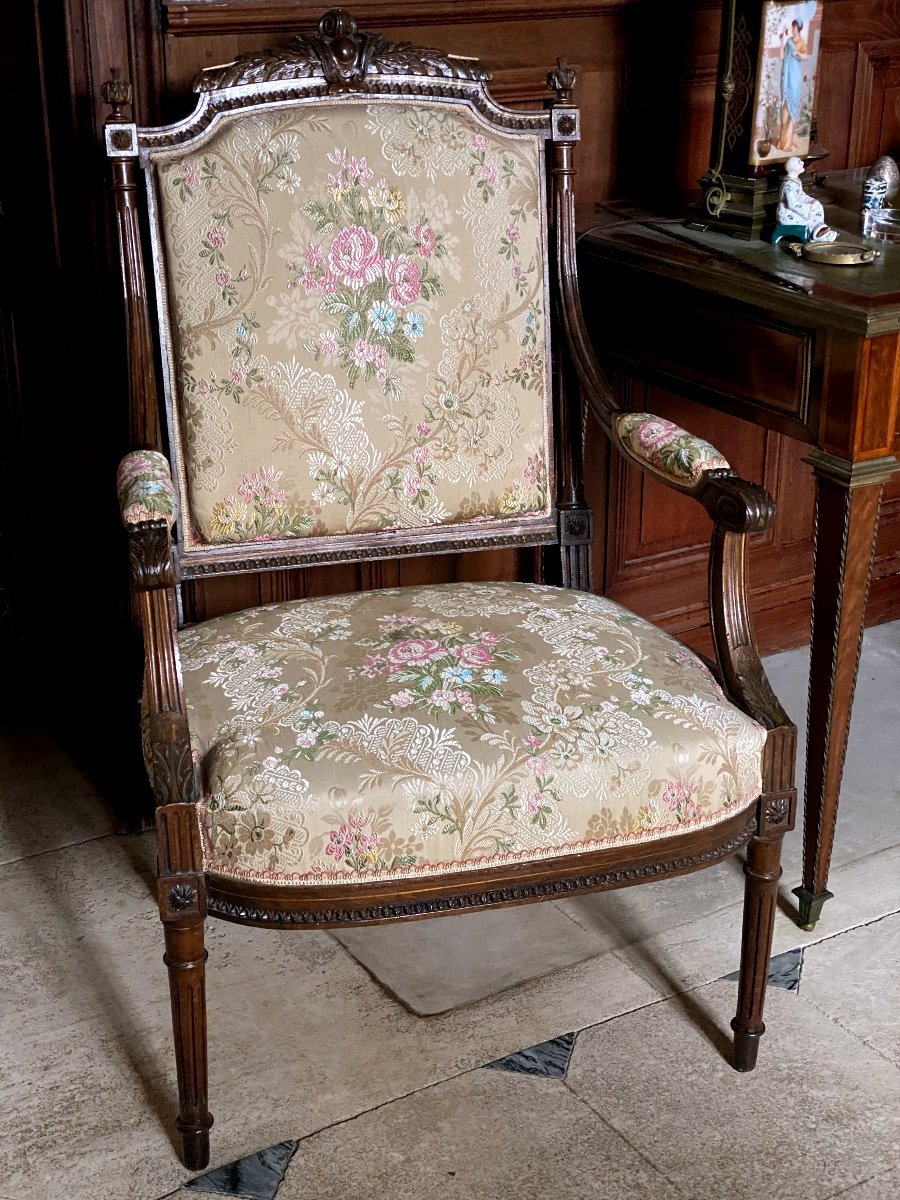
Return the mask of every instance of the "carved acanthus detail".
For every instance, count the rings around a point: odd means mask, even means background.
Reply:
[[[266,82],[323,78],[332,88],[359,84],[368,76],[415,76],[482,83],[491,79],[490,72],[475,59],[455,56],[409,43],[394,43],[377,34],[359,31],[357,24],[345,9],[331,9],[320,21],[317,34],[298,34],[288,46],[240,55],[233,63],[201,72],[194,81],[194,91],[203,92]]]
[[[164,521],[141,522],[129,532],[129,551],[133,586],[137,591],[175,586],[176,581],[172,557],[171,538],[168,526]]]

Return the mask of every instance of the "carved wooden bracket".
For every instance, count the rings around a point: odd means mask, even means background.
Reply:
[[[140,522],[129,531],[129,550],[132,580],[135,590],[142,591],[176,586],[176,579],[172,557],[171,538],[168,526],[164,521]]]
[[[187,718],[183,714],[174,712],[160,712],[151,718],[149,735],[150,755],[153,788],[158,806],[163,806],[174,803],[190,804],[196,799],[195,768],[190,744]]]
[[[717,525],[732,533],[745,533],[762,531],[768,528],[774,519],[775,505],[771,495],[761,486],[742,479],[731,471],[715,470],[707,472],[705,483],[695,494]]]

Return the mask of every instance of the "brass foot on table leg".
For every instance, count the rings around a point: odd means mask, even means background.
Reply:
[[[819,919],[824,903],[829,899],[833,898],[833,893],[827,890],[816,893],[812,892],[800,885],[791,892],[799,898],[799,912],[796,923],[805,931],[813,931]]]

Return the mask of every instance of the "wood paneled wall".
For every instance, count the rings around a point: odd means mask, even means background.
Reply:
[[[135,762],[135,708],[122,697],[137,696],[139,659],[128,615],[125,551],[115,512],[113,477],[118,458],[129,447],[119,274],[105,187],[100,86],[114,66],[134,82],[136,120],[146,124],[177,118],[191,109],[190,82],[196,69],[229,59],[243,48],[286,42],[295,30],[315,24],[325,5],[295,0],[37,0],[16,7],[19,35],[2,52],[27,74],[36,101],[17,113],[16,133],[42,200],[36,207],[24,191],[2,196],[13,277],[25,281],[0,297],[6,390],[2,426],[20,479],[40,477],[41,487],[27,489],[27,521],[6,507],[2,530],[13,553],[17,584],[11,619],[32,679],[53,680],[35,690],[35,702],[70,746],[81,746],[87,765],[107,767],[106,789],[127,808],[127,791],[141,786],[125,766]],[[385,0],[359,0],[350,7],[362,26],[482,58],[495,71],[495,95],[512,106],[540,105],[546,71],[561,54],[578,68],[584,137],[579,153],[579,195],[584,202],[628,196],[670,211],[685,204],[707,164],[718,50],[720,0],[437,0],[418,6]],[[598,511],[597,565],[610,593],[702,643],[703,582],[685,568],[703,560],[707,530],[702,516],[659,495],[656,486],[607,461],[605,448],[592,438],[593,492]],[[824,167],[857,165],[900,148],[900,0],[826,0],[819,89],[819,138],[832,152]],[[769,649],[804,639],[813,493],[801,446],[656,391],[639,401],[711,437],[743,472],[785,498],[775,530],[758,544],[752,564],[762,613],[777,611],[777,620],[762,622]],[[415,580],[509,575],[531,564],[494,553],[340,569],[203,585],[193,600],[195,617],[259,600]],[[878,570],[885,576],[897,569],[900,489],[887,504]],[[897,589],[875,592],[875,610],[892,614]]]

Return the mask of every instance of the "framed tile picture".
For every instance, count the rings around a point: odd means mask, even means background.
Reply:
[[[755,239],[772,220],[782,174],[780,167],[792,155],[803,157],[809,151],[824,6],[823,0],[724,0],[718,84],[709,170],[700,182],[705,190],[701,207],[703,219],[714,223],[738,236]]]
[[[771,164],[794,155],[804,157],[809,148],[812,121],[823,6],[820,0],[802,0],[786,3],[779,0],[767,0],[763,5],[759,54],[753,108],[753,131],[750,141],[749,163],[754,166]]]

